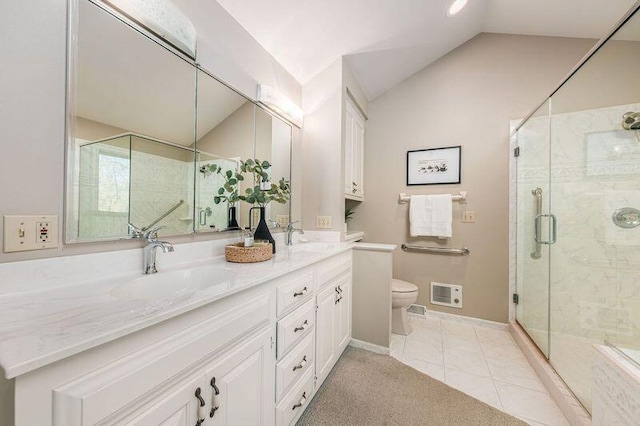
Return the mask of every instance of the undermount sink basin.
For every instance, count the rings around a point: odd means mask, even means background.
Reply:
[[[123,300],[134,300],[147,301],[150,306],[159,307],[165,307],[187,299],[197,292],[204,292],[214,294],[221,292],[229,288],[231,275],[229,270],[215,266],[204,266],[158,273],[142,276],[133,280],[116,285],[110,293],[113,297]]]

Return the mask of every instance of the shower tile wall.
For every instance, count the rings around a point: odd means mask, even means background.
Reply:
[[[184,183],[193,181],[193,163],[135,151],[131,156],[130,170],[131,176],[128,180],[129,188],[130,215],[125,211],[121,214],[113,214],[103,213],[97,210],[98,174],[92,168],[92,155],[85,156],[82,160],[81,194],[79,202],[82,220],[80,224],[80,237],[84,238],[127,235],[127,225],[129,221],[139,227],[146,226],[181,200],[186,202],[158,224],[168,227],[162,233],[166,235],[187,233],[191,231],[192,223],[193,189]]]
[[[190,233],[192,229],[193,187],[187,183],[193,183],[194,164],[192,160],[186,161],[140,152],[132,152],[131,159],[131,176],[130,222],[140,227],[148,225],[177,204],[182,199],[184,203],[160,222],[157,224],[167,226],[161,233],[166,235]]]

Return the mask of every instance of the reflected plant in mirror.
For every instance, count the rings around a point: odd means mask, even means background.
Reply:
[[[290,199],[290,182],[281,177],[277,184],[272,183],[268,172],[266,171],[272,166],[268,161],[264,161],[248,159],[246,162],[242,162],[240,168],[242,172],[252,173],[255,187],[246,189],[246,196],[240,196],[240,199],[250,204],[257,204],[261,207],[264,207],[271,202],[274,201],[281,204],[285,204]]]
[[[213,199],[216,205],[224,202],[228,203],[228,213],[227,230],[238,229],[240,228],[237,221],[237,202],[241,199],[239,193],[239,183],[244,180],[244,176],[236,171],[232,170],[223,171],[222,166],[215,164],[205,164],[200,169],[206,178],[213,174],[222,178],[224,182],[223,186],[219,187]]]

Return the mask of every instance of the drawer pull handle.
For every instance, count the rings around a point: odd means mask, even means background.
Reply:
[[[202,388],[198,387],[195,392],[195,396],[199,401],[200,406],[202,407],[206,405],[205,401],[204,400],[201,395],[201,389]]]
[[[294,410],[301,407],[306,401],[306,392],[304,392],[302,396],[302,397],[299,402],[293,405],[292,410]]]
[[[212,407],[209,413],[209,417],[212,418],[214,417],[215,413],[220,407],[216,403],[216,395],[219,395],[220,393],[219,389],[216,384],[216,378],[212,377],[210,384],[213,389],[212,400]]]
[[[301,369],[305,366],[307,362],[307,358],[306,355],[305,355],[300,363],[300,364],[297,365],[293,367],[293,371],[295,372],[296,370]]]
[[[212,408],[209,414],[209,417],[212,418],[214,417],[216,411],[221,407],[218,406],[216,406]]]
[[[204,408],[203,408],[206,404],[204,400],[201,395],[201,389],[202,388],[198,387],[195,392],[195,396],[198,400],[199,405],[198,406],[198,414],[197,412],[198,419],[196,423],[196,426],[201,426],[205,419],[204,411]]]
[[[308,324],[308,320],[305,320],[303,324],[301,326],[297,327],[294,328],[294,332],[302,331],[305,330]]]
[[[217,395],[221,394],[220,393],[219,389],[216,385],[216,379],[214,376],[211,380],[210,384],[214,390],[214,394]]]
[[[305,287],[301,290],[303,291],[298,292],[294,292],[293,297],[301,296],[305,294],[306,294],[307,290],[307,287]]]

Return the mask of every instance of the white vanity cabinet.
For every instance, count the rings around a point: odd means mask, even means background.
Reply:
[[[254,285],[151,325],[134,330],[104,343],[70,355],[16,377],[15,386],[15,426],[162,425],[188,426],[247,425],[283,426],[294,424],[306,408],[320,385],[335,364],[351,337],[351,285],[352,253],[347,250],[265,282]]]
[[[270,324],[272,297],[267,293],[254,300],[246,301],[195,325],[78,377],[54,389],[53,409],[55,426],[112,425],[199,424],[213,417],[218,425],[273,425],[272,402],[274,398],[273,366],[275,362],[274,331]]]
[[[321,275],[323,279],[320,285],[316,298],[317,309],[316,316],[316,389],[322,384],[351,339],[351,257],[337,261],[333,260],[324,268]]]
[[[364,147],[365,125],[365,119],[349,97],[347,99],[345,113],[345,175],[344,188],[345,198],[360,201],[364,201]]]

